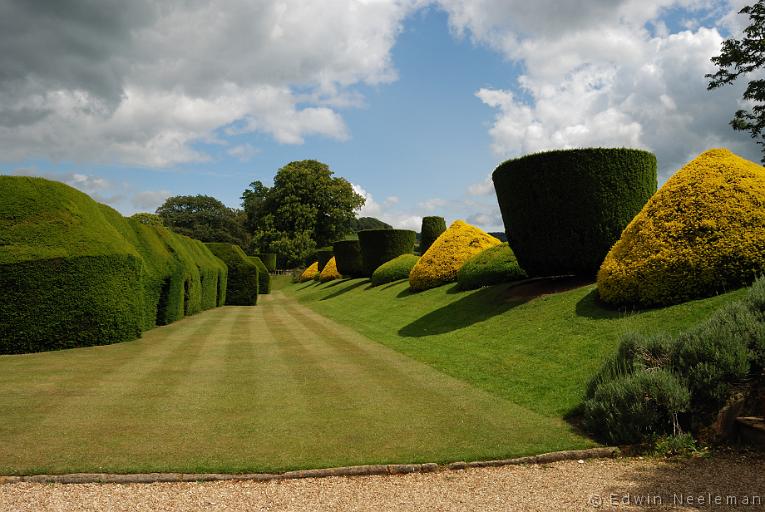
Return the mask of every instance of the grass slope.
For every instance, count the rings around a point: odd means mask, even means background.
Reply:
[[[594,284],[535,298],[528,297],[532,291],[556,291],[560,284],[499,285],[470,292],[457,292],[457,285],[449,285],[418,293],[408,292],[408,282],[372,288],[368,280],[356,279],[320,285],[310,283],[287,286],[285,290],[319,313],[350,326],[368,337],[449,375],[542,415],[558,419],[572,412],[581,401],[588,380],[615,349],[620,335],[630,330],[678,332],[704,318],[721,305],[743,295],[743,290],[666,308],[627,314],[603,308],[597,303]]]
[[[284,279],[277,279],[271,295],[263,296],[258,307],[220,307],[147,332],[142,339],[122,344],[15,356],[0,356],[0,474],[79,472],[145,472],[150,471],[217,472],[271,471],[368,463],[442,461],[506,457],[593,444],[576,435],[563,420],[544,416],[480,390],[388,348],[310,310],[284,294]]]

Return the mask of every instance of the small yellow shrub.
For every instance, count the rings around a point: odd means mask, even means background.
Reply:
[[[412,269],[409,275],[410,287],[414,290],[423,290],[435,287],[456,280],[457,273],[464,263],[473,256],[490,247],[499,245],[501,241],[479,229],[458,219],[444,232],[437,238]]]
[[[327,263],[320,274],[320,282],[327,282],[333,280],[342,278],[342,276],[337,269],[335,257],[332,257]]]
[[[302,282],[306,282],[315,279],[319,275],[318,266],[318,261],[312,264],[308,267],[305,270],[301,275],[299,281]]]
[[[658,191],[625,229],[620,239],[611,249],[598,272],[597,283],[600,296],[605,302],[617,305],[662,306],[705,296],[749,284],[759,274],[765,272],[765,168],[735,155],[726,149],[713,149],[703,153],[681,169]]]

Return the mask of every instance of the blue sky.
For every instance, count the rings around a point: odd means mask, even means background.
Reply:
[[[3,6],[7,34],[0,37],[0,67],[15,71],[0,76],[0,161],[0,172],[44,176],[72,184],[126,214],[153,210],[169,195],[207,193],[236,208],[243,189],[255,179],[269,183],[277,169],[291,160],[320,159],[367,194],[367,205],[359,214],[377,216],[397,226],[418,229],[421,215],[444,215],[449,222],[461,217],[490,231],[502,228],[488,176],[499,161],[534,151],[566,147],[623,146],[648,148],[658,155],[662,181],[687,160],[709,147],[726,146],[749,159],[759,159],[758,149],[745,135],[733,133],[726,123],[739,106],[740,86],[706,92],[704,74],[713,70],[708,58],[717,53],[723,37],[741,30],[740,2],[691,0],[589,1],[567,4],[541,0],[533,4],[514,0],[436,1],[336,0],[319,8],[303,2],[214,2],[203,9],[169,1],[161,11],[149,0],[126,7],[106,1],[96,11],[74,9],[64,13],[37,12],[31,7]],[[12,28],[47,30],[38,44],[24,44]]]

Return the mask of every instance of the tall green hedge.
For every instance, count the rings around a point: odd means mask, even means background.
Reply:
[[[144,224],[138,219],[126,219],[113,209],[97,203],[86,195],[66,185],[38,178],[0,176],[0,349],[0,353],[21,353],[118,342],[137,338],[142,331],[215,306],[224,295],[227,267],[199,242],[173,233],[161,226]]]
[[[371,276],[374,271],[382,264],[402,254],[412,253],[416,239],[416,233],[410,230],[392,229],[380,229],[378,230],[364,230],[358,232],[360,246],[362,255],[364,276]]]
[[[622,148],[590,148],[584,149],[553,151],[529,155],[502,163],[493,173],[493,179],[509,242],[521,266],[531,275],[541,276],[546,275],[576,274],[594,276],[608,251],[619,238],[623,230],[657,189],[657,165],[655,155],[646,151]]]
[[[258,268],[238,245],[218,242],[205,244],[213,254],[222,260],[228,267],[228,277],[226,299],[225,305],[251,306],[257,304],[259,282],[258,277]]]
[[[265,266],[268,272],[274,272],[276,269],[277,255],[274,253],[258,253],[253,256],[259,257],[262,262]]]
[[[269,294],[271,287],[271,277],[266,266],[260,258],[256,256],[248,256],[248,259],[258,267],[258,279],[259,283],[258,288],[258,294]]]
[[[333,256],[333,247],[323,247],[316,250],[315,254],[318,261],[319,266],[318,267],[320,273],[324,268],[324,267]]]
[[[445,218],[438,216],[427,216],[422,218],[420,249],[420,253],[423,255],[432,244],[446,229]]]
[[[360,245],[357,239],[351,240],[344,240],[333,242],[333,252],[335,256],[337,268],[339,273],[344,276],[355,277],[359,277],[364,275],[364,268]]]

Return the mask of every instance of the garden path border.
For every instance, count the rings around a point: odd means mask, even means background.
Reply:
[[[435,463],[365,465],[318,469],[300,470],[277,473],[226,474],[214,473],[146,473],[126,474],[104,473],[81,473],[50,475],[45,474],[13,476],[0,476],[0,484],[8,484],[25,482],[69,484],[110,483],[124,484],[147,483],[207,482],[220,481],[263,481],[346,476],[397,475],[415,473],[430,473],[440,471],[528,464],[543,464],[567,460],[578,460],[598,458],[616,458],[622,453],[618,447],[599,447],[590,449],[561,451],[509,459],[466,462],[462,461],[439,465]]]

